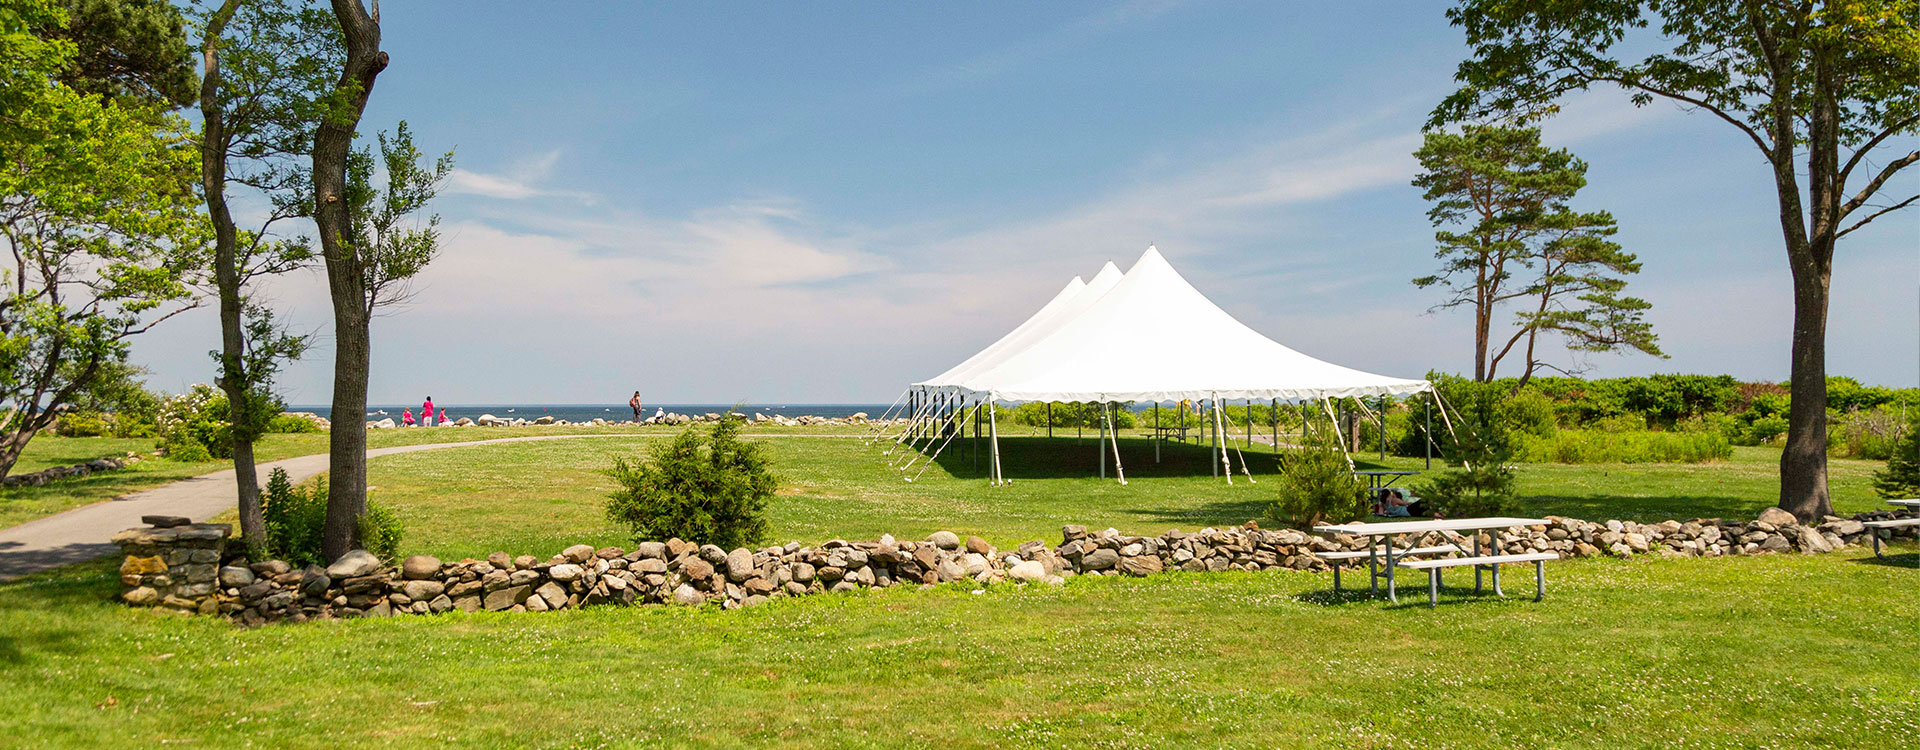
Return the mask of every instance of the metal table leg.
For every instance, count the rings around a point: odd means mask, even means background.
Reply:
[[[1341,592],[1341,568],[1340,561],[1334,561],[1333,568],[1333,575],[1336,593]]]
[[[1369,556],[1368,560],[1370,577],[1370,597],[1377,597],[1379,593],[1378,578],[1379,575],[1376,558],[1377,552],[1375,547],[1376,537],[1368,537],[1368,548]]]
[[[1388,584],[1388,593],[1390,602],[1397,603],[1397,596],[1395,574],[1394,550],[1391,543],[1391,539],[1389,536],[1385,549],[1385,557],[1386,573]]]
[[[1437,594],[1439,586],[1441,568],[1432,568],[1428,570],[1430,575],[1429,588],[1430,597],[1429,606],[1430,609],[1437,607]]]
[[[1475,589],[1476,596],[1482,593],[1482,566],[1475,564],[1474,569],[1476,582]],[[1481,557],[1481,531],[1475,530],[1473,540],[1473,557]]]
[[[1536,596],[1535,601],[1538,602],[1543,599],[1544,591],[1544,561],[1540,560],[1536,560]]]

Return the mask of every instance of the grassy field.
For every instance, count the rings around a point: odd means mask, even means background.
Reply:
[[[1071,522],[1143,535],[1241,523],[1259,517],[1274,494],[1273,460],[1261,451],[1246,454],[1257,484],[1239,477],[1232,486],[1210,476],[1209,453],[1195,446],[1168,445],[1157,465],[1146,441],[1122,441],[1128,486],[1099,478],[1093,439],[1078,444],[1071,438],[1014,438],[1003,440],[1003,473],[1014,480],[1010,487],[990,488],[970,455],[946,455],[914,483],[887,467],[881,451],[844,438],[767,438],[784,486],[771,512],[774,540],[816,542],[832,538],[874,538],[885,532],[912,539],[941,529],[976,534],[1004,547],[1032,538],[1057,542],[1060,524]],[[629,540],[602,518],[602,497],[614,484],[601,473],[615,457],[644,455],[649,439],[636,438],[478,446],[386,457],[373,462],[369,475],[377,499],[394,507],[409,524],[404,549],[446,557],[481,556],[495,550],[548,554],[571,543],[618,544]],[[1776,452],[1742,448],[1730,462],[1699,465],[1636,465],[1526,466],[1519,471],[1522,513],[1647,520],[1720,516],[1750,518],[1773,503]],[[1836,505],[1844,512],[1884,507],[1869,491],[1870,462],[1834,461]],[[1390,459],[1387,466],[1419,468],[1420,461]]]
[[[1195,747],[1909,747],[1920,741],[1920,597],[1914,545],[1900,544],[1886,561],[1857,549],[1829,556],[1566,562],[1550,565],[1548,598],[1499,600],[1450,589],[1438,610],[1328,594],[1326,576],[1300,573],[1171,574],[1149,579],[1074,579],[1064,587],[908,588],[778,601],[744,612],[645,608],[350,621],[240,630],[215,619],[170,616],[119,607],[111,563],[81,564],[0,586],[0,658],[11,694],[0,710],[8,740],[31,746],[738,747]],[[1130,487],[1097,479],[1093,441],[1013,439],[1004,447],[1011,488],[988,489],[967,455],[949,455],[913,484],[886,467],[877,450],[845,438],[767,437],[786,487],[771,510],[777,540],[917,536],[942,528],[980,534],[1004,547],[1032,537],[1057,542],[1061,522],[1113,525],[1134,534],[1239,522],[1258,514],[1274,486],[1212,479],[1204,450],[1173,445],[1156,466],[1149,445],[1124,446]],[[610,458],[644,452],[646,436],[456,448],[375,459],[369,479],[409,524],[405,550],[453,558],[499,550],[545,555],[576,542],[628,543],[600,514]],[[1527,512],[1642,518],[1745,513],[1768,504],[1770,454],[1746,450],[1714,467],[1523,467]],[[1835,462],[1842,507],[1867,508],[1863,465]],[[1249,453],[1257,477],[1269,461]]]
[[[1170,574],[1152,579],[1076,579],[1063,588],[905,589],[788,600],[741,612],[647,608],[369,620],[239,630],[216,620],[129,610],[107,601],[117,590],[106,565],[85,565],[0,587],[0,655],[11,694],[0,711],[9,739],[37,747],[193,746],[198,747],[644,747],[1439,747],[1911,747],[1920,740],[1915,554],[1885,565],[1856,550],[1834,555],[1700,560],[1579,560],[1552,565],[1547,600],[1470,598],[1458,591],[1438,609],[1328,596],[1324,576],[1295,573]]]

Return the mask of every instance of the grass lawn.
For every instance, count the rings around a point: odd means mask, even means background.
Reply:
[[[1274,494],[1273,462],[1265,453],[1247,453],[1257,484],[1238,477],[1233,485],[1211,477],[1208,453],[1201,447],[1169,444],[1156,465],[1150,443],[1122,441],[1129,486],[1099,479],[1093,439],[1003,438],[1003,473],[1014,481],[1010,487],[991,489],[969,455],[945,455],[913,484],[886,466],[880,450],[846,438],[766,438],[784,486],[771,511],[774,542],[877,538],[882,532],[915,539],[940,529],[980,535],[1004,548],[1032,538],[1056,543],[1062,523],[1081,523],[1140,535],[1241,523],[1259,517]],[[614,485],[601,472],[617,456],[644,455],[649,439],[598,439],[468,447],[375,459],[368,475],[376,499],[397,509],[409,527],[403,549],[450,558],[479,557],[496,550],[546,555],[572,543],[625,544],[631,540],[602,517],[602,498]],[[1740,448],[1732,461],[1702,465],[1529,465],[1521,468],[1521,513],[1650,520],[1719,516],[1749,518],[1774,502],[1777,452]],[[1884,507],[1868,489],[1873,462],[1833,461],[1835,504],[1844,512]],[[1419,467],[1418,460],[1389,459],[1389,467]]]
[[[193,746],[590,747],[692,746],[1211,747],[1911,747],[1920,740],[1920,641],[1912,545],[1887,566],[1860,550],[1815,557],[1568,561],[1551,566],[1548,599],[1499,601],[1454,591],[1439,609],[1328,596],[1326,576],[1295,573],[1170,574],[1150,579],[1076,579],[1064,587],[902,589],[786,600],[742,612],[645,608],[352,621],[240,630],[217,620],[132,611],[109,602],[117,587],[107,564],[82,565],[0,586],[0,656],[11,693],[0,712],[10,738],[37,747]]]
[[[0,709],[8,740],[35,746],[503,747],[777,746],[1404,747],[1909,747],[1920,742],[1920,576],[1913,544],[1903,542],[1885,562],[1860,549],[1825,556],[1567,561],[1550,565],[1548,599],[1493,600],[1450,589],[1437,610],[1327,594],[1328,576],[1287,572],[1164,575],[1150,579],[1075,579],[1063,587],[898,589],[782,600],[748,611],[607,608],[536,614],[481,613],[237,629],[218,619],[162,615],[118,606],[111,562],[86,563],[0,585],[0,661],[11,695]],[[971,456],[950,455],[911,485],[854,439],[767,438],[786,487],[771,511],[776,540],[918,536],[940,528],[980,534],[1004,547],[1032,537],[1057,542],[1060,523],[1081,522],[1139,533],[1242,522],[1258,513],[1274,486],[1211,479],[1203,449],[1173,446],[1156,467],[1149,445],[1125,445],[1130,487],[1096,479],[1092,440],[1013,438],[1005,448],[1010,487],[992,491],[974,472]],[[452,558],[502,550],[547,555],[572,542],[628,543],[601,515],[602,467],[651,443],[639,436],[460,448],[376,458],[369,479],[409,525],[404,549]],[[1528,513],[1597,508],[1589,517],[1741,514],[1768,504],[1770,455],[1746,451],[1719,467],[1523,467]],[[1863,468],[1836,464],[1836,493],[1865,508]],[[377,440],[418,439],[399,430]]]

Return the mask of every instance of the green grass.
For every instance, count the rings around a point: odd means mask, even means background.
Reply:
[[[1062,588],[950,586],[785,599],[744,612],[653,607],[315,623],[242,630],[213,618],[171,616],[120,607],[110,562],[72,566],[0,586],[0,667],[11,693],[0,709],[8,740],[38,747],[158,746],[633,747],[1085,746],[1090,747],[1902,747],[1920,742],[1920,603],[1914,544],[1901,543],[1884,562],[1859,549],[1824,556],[1566,561],[1550,565],[1548,599],[1532,603],[1524,574],[1510,577],[1512,600],[1473,597],[1457,571],[1439,609],[1329,594],[1327,576],[1287,572],[1165,575],[1149,579],[1075,579]],[[766,438],[787,487],[771,508],[776,539],[915,537],[943,528],[983,535],[1004,547],[1032,537],[1057,542],[1060,523],[1081,522],[1142,534],[1240,522],[1257,513],[1274,486],[1212,479],[1204,450],[1173,445],[1157,466],[1146,444],[1124,446],[1130,487],[1097,479],[1093,441],[1010,439],[1004,447],[1011,488],[989,489],[967,455],[949,455],[912,485],[854,439]],[[410,526],[404,549],[452,558],[502,550],[548,555],[567,543],[627,543],[599,514],[611,456],[644,452],[647,437],[463,447],[375,459],[369,480]],[[1719,465],[1523,467],[1529,512],[1571,512],[1589,517],[1714,515],[1768,504],[1770,455],[1745,449]],[[1835,492],[1864,507],[1864,463],[1835,461]]]
[[[604,608],[543,614],[482,614],[237,629],[218,621],[129,610],[109,602],[116,586],[106,565],[80,566],[0,587],[0,656],[10,691],[0,715],[11,739],[38,747],[160,746],[387,747],[837,747],[918,746],[983,747],[1910,747],[1920,740],[1915,554],[1883,566],[1857,550],[1835,555],[1697,560],[1577,560],[1552,565],[1547,600],[1490,600],[1451,589],[1439,610],[1327,595],[1325,576],[1294,573],[1171,574],[1151,579],[1077,579],[1064,587],[902,589],[781,601],[750,611]]]
[[[1015,481],[1010,487],[990,488],[969,455],[948,455],[912,484],[888,467],[880,451],[848,438],[766,438],[784,484],[770,511],[774,542],[875,538],[884,533],[915,539],[940,529],[980,535],[1004,548],[1032,538],[1057,542],[1062,523],[1080,523],[1142,535],[1244,523],[1261,515],[1277,483],[1268,453],[1247,453],[1258,484],[1237,476],[1233,486],[1212,477],[1205,449],[1169,444],[1158,465],[1146,441],[1122,441],[1129,486],[1099,479],[1094,440],[1010,438],[1003,441],[1003,472]],[[398,511],[409,529],[403,550],[450,557],[483,556],[493,550],[547,555],[572,543],[621,544],[631,540],[602,517],[603,496],[614,484],[600,472],[617,456],[644,455],[649,439],[606,439],[461,447],[374,460],[368,476],[376,498]],[[1528,465],[1520,468],[1521,513],[1646,520],[1719,516],[1749,518],[1773,503],[1776,452],[1741,448],[1730,462],[1684,465]],[[1886,507],[1869,492],[1871,462],[1833,461],[1835,504],[1845,512]],[[1419,460],[1390,459],[1384,465],[1418,469]]]

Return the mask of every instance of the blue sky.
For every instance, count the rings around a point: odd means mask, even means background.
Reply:
[[[413,301],[374,321],[374,403],[617,402],[637,388],[652,402],[887,402],[908,382],[945,370],[1025,318],[1069,279],[1112,259],[1125,268],[1150,242],[1214,301],[1265,334],[1311,355],[1393,376],[1471,369],[1467,316],[1425,312],[1439,297],[1407,282],[1432,270],[1432,230],[1413,178],[1420,128],[1465,50],[1437,2],[1286,4],[1261,2],[981,3],[477,4],[415,0],[385,3],[384,47],[393,59],[375,87],[363,134],[408,120],[424,148],[456,151],[459,169],[434,207],[445,223],[444,254],[417,280]],[[1614,91],[1574,97],[1545,135],[1593,164],[1577,207],[1613,211],[1623,244],[1645,264],[1630,290],[1655,304],[1650,316],[1671,359],[1602,355],[1587,361],[1594,376],[1690,371],[1782,380],[1788,371],[1789,285],[1768,170],[1756,150],[1725,124],[1660,103],[1636,110]],[[1920,212],[1906,211],[1846,238],[1836,260],[1828,371],[1888,385],[1920,385]],[[270,293],[317,347],[281,377],[291,403],[329,400],[331,339],[323,276],[317,270],[280,279]],[[143,336],[134,353],[164,390],[209,380],[218,321],[201,310]]]

